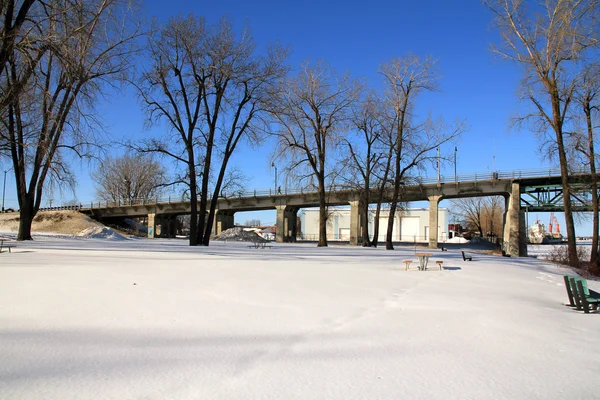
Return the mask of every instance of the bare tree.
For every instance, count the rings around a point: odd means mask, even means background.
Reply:
[[[564,207],[568,244],[569,264],[575,268],[579,265],[576,248],[576,240],[569,181],[569,167],[565,142],[566,132],[565,128],[576,87],[577,80],[572,71],[577,67],[576,63],[584,57],[587,51],[598,46],[598,29],[600,21],[600,2],[596,0],[549,0],[539,3],[520,0],[484,0],[484,4],[494,13],[495,21],[504,42],[504,48],[493,47],[494,52],[507,59],[521,64],[525,70],[525,77],[522,84],[524,96],[533,106],[534,111],[529,115],[525,116],[523,120],[533,122],[541,133],[552,132],[546,138],[550,143],[551,151],[556,154],[560,164],[564,202]]]
[[[382,101],[375,93],[371,92],[352,110],[351,123],[355,130],[355,135],[349,135],[344,141],[351,157],[345,159],[346,163],[345,179],[350,188],[357,190],[361,193],[361,201],[364,205],[361,210],[363,221],[368,224],[370,212],[369,204],[376,203],[376,217],[374,227],[374,236],[372,242],[369,236],[368,226],[364,227],[362,234],[362,246],[367,247],[372,246],[376,247],[379,227],[377,222],[379,218],[383,196],[381,191],[377,191],[373,197],[374,187],[385,187],[385,181],[389,172],[389,158],[383,152],[386,148],[382,149],[381,142],[382,131],[380,110],[382,106]],[[383,186],[378,180],[383,180]]]
[[[286,80],[274,95],[273,113],[280,126],[278,154],[289,159],[292,170],[302,171],[302,178],[314,181],[319,195],[319,237],[318,246],[327,246],[327,203],[326,199],[328,179],[328,153],[340,143],[340,135],[347,128],[350,109],[358,97],[360,85],[348,75],[339,75],[323,62],[312,65],[305,63],[299,74]]]
[[[599,238],[600,230],[600,218],[598,184],[598,174],[596,166],[596,160],[597,154],[595,148],[595,143],[596,139],[595,128],[600,120],[600,64],[596,63],[591,63],[586,66],[580,75],[576,90],[575,99],[577,105],[580,109],[584,117],[585,127],[582,133],[574,135],[573,141],[575,142],[573,148],[582,155],[584,165],[589,169],[591,177],[589,187],[591,195],[593,227],[592,230],[592,243],[590,255],[590,262],[600,266]]]
[[[118,203],[127,203],[137,199],[143,198],[156,197],[160,195],[162,186],[166,179],[164,168],[157,162],[150,157],[138,154],[134,155],[126,154],[125,156],[104,159],[100,164],[97,170],[92,173],[92,177],[96,185],[96,189],[97,197],[102,200]]]
[[[258,227],[262,226],[261,221],[258,219],[250,219],[252,220],[248,220],[245,222],[245,226],[250,227]]]
[[[490,233],[498,236],[502,236],[502,217],[504,210],[504,198],[497,196],[492,197],[473,197],[459,198],[452,201],[453,207],[453,213],[458,216],[467,224],[467,228],[471,233],[478,232],[482,237]]]
[[[31,27],[26,20],[39,20],[40,16],[39,3],[37,11],[34,6],[37,0],[23,0],[22,2],[11,0],[2,0],[0,3],[0,77],[4,76],[6,70],[9,66],[9,61],[16,54],[23,54],[23,61],[29,63],[17,81],[11,81],[9,86],[7,80],[2,79],[0,89],[0,110],[4,110],[13,99],[18,96],[31,77],[35,69],[36,65],[49,47],[47,41],[42,41],[31,32],[23,34],[21,29],[25,23],[25,30]],[[37,51],[30,53],[33,47],[37,47]],[[28,57],[31,53],[34,57]]]
[[[21,28],[19,35],[31,35],[45,40],[49,48],[34,46],[26,53],[13,48],[2,77],[8,87],[19,85],[31,71],[33,59],[38,59],[31,77],[17,96],[12,96],[1,122],[9,145],[15,174],[20,211],[19,240],[31,240],[31,223],[40,206],[45,184],[51,180],[73,185],[74,180],[65,158],[65,151],[70,150],[80,157],[88,156],[99,141],[91,137],[99,121],[93,116],[95,97],[116,80],[121,78],[130,65],[134,39],[138,33],[138,25],[131,23],[132,5],[126,0],[71,1],[49,1],[37,9],[36,18],[28,19]]]
[[[192,220],[190,235],[190,245],[209,244],[217,201],[226,178],[226,172],[231,156],[242,139],[256,144],[260,138],[259,133],[263,131],[266,99],[277,79],[285,75],[286,69],[283,64],[288,51],[278,46],[271,46],[264,56],[257,56],[252,38],[248,30],[244,30],[237,38],[228,19],[222,19],[216,26],[208,26],[203,18],[190,17],[171,19],[165,26],[150,37],[149,54],[152,64],[143,74],[142,82],[138,86],[141,100],[147,112],[150,124],[166,119],[171,137],[150,140],[137,149],[146,152],[158,152],[183,166],[183,174],[173,184],[185,184],[190,195]]]
[[[455,127],[449,129],[441,120],[436,121],[430,116],[422,123],[418,124],[413,112],[417,97],[424,92],[437,90],[438,80],[438,73],[436,67],[436,61],[430,58],[421,58],[414,55],[409,55],[403,58],[393,59],[380,67],[380,73],[383,78],[385,87],[385,120],[383,124],[386,140],[391,156],[391,177],[393,184],[393,193],[390,199],[390,207],[386,237],[386,249],[392,250],[393,229],[396,209],[401,199],[401,189],[410,174],[414,175],[415,170],[423,167],[424,163],[433,158],[432,150],[437,149],[445,143],[457,138],[465,129],[463,123],[457,123]]]

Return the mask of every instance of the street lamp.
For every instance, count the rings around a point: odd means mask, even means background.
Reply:
[[[6,179],[6,173],[12,169],[12,167],[4,171],[4,177],[3,186],[2,205],[2,210],[3,214],[5,210],[5,197]]]
[[[455,177],[455,181],[457,184],[457,148],[455,145],[454,157],[454,161]]]
[[[437,151],[437,158],[438,176],[438,185],[440,184],[441,180],[441,166],[440,153],[440,149],[438,146]]]
[[[274,187],[275,193],[277,193],[277,180],[278,182],[277,168],[273,161],[272,164],[272,166],[274,169],[275,170],[274,183],[275,186]]]

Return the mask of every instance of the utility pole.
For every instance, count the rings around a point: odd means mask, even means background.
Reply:
[[[277,185],[278,181],[277,168],[273,161],[272,163],[272,167],[273,167],[275,172],[274,181],[274,190],[276,194],[277,192]]]
[[[4,174],[3,188],[2,203],[2,211],[4,214],[5,208],[5,196],[6,180],[6,176],[7,172],[11,170],[13,168],[10,168],[6,170],[5,169]]]
[[[459,182],[457,180],[457,148],[455,145],[454,158],[455,179],[455,183]]]
[[[438,168],[438,184],[442,183],[441,182],[441,168],[440,153],[440,149],[439,147],[437,148],[438,156],[437,164]]]

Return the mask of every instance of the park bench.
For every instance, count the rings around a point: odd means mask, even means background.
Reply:
[[[436,263],[439,267],[439,270],[441,270],[444,268],[442,267],[443,261],[439,260],[438,261],[437,259]]]
[[[408,271],[411,263],[413,261],[409,260],[405,260],[403,261],[405,264],[405,270]]]
[[[582,310],[586,313],[589,313],[590,309],[596,310],[600,301],[600,293],[588,289],[586,280],[575,276],[565,275],[565,284],[569,298],[570,305],[574,304],[574,305],[578,310]],[[566,285],[568,281],[570,285]]]
[[[0,253],[2,253],[4,249],[8,249],[8,252],[11,253],[11,248],[17,247],[16,246],[16,244],[12,243],[7,243],[5,242],[9,239],[0,239]]]
[[[472,256],[470,255],[466,255],[464,251],[461,251],[462,255],[463,261],[472,261]]]

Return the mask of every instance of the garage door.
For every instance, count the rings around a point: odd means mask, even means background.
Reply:
[[[413,241],[415,236],[417,236],[417,240],[419,240],[419,217],[403,217],[401,220],[401,241]]]

